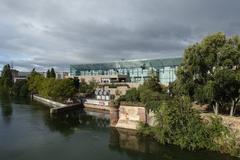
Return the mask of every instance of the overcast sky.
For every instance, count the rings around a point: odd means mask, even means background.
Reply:
[[[155,58],[178,57],[182,56],[186,46],[199,40],[209,33],[223,31],[229,35],[236,34],[240,34],[240,0],[0,0],[0,68],[4,64],[9,63],[12,61],[15,67],[21,70],[29,70],[34,67],[38,70],[44,70],[49,67],[55,67],[57,71],[68,70],[69,64],[75,64],[95,62],[104,62],[123,59],[138,59]]]

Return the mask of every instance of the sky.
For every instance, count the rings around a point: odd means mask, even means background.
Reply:
[[[31,0],[0,0],[0,69],[5,64],[12,63],[15,68],[24,71],[30,71],[33,67],[40,71],[44,71],[48,68],[53,67],[58,71],[69,71],[69,64],[96,63],[113,61],[135,59],[169,58],[182,56],[185,48],[189,45],[201,40],[205,36],[214,32],[224,32],[228,35],[240,34],[240,0],[39,0],[35,1]]]

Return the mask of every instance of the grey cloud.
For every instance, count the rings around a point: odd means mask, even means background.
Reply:
[[[10,58],[0,59],[0,65],[7,63],[12,59],[17,67],[30,70],[33,67],[38,67],[40,71],[52,66],[60,70],[66,70],[69,64],[85,63],[90,62],[103,62],[122,59],[174,57],[181,57],[186,46],[199,40],[204,36],[212,32],[225,31],[228,35],[235,34],[240,34],[240,22],[239,18],[240,0],[183,0],[179,1],[175,0],[123,0],[119,1],[107,0],[93,0],[89,1],[79,0],[67,1],[69,0],[40,0],[36,1],[28,0],[0,0],[0,54],[8,54]]]

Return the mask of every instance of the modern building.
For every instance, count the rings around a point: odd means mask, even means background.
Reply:
[[[167,85],[172,82],[176,79],[175,73],[177,68],[181,62],[181,58],[170,58],[166,59],[159,59],[137,60],[126,60],[114,62],[106,63],[78,64],[80,65],[70,65],[70,77],[78,77],[79,79],[83,79],[87,82],[94,80],[101,83],[127,82],[138,83],[142,83],[151,76],[155,76],[159,79],[160,83]]]

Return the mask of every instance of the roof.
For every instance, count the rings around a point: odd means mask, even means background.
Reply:
[[[181,64],[182,58],[168,58],[164,59],[157,59],[139,60],[133,60],[121,61],[106,63],[94,63],[88,64],[70,65],[71,70],[72,69],[81,70],[106,70],[120,68],[124,69],[137,68],[147,67],[162,68],[168,66],[178,66]]]
[[[30,72],[18,72],[18,77],[26,77],[30,75],[32,73]]]

